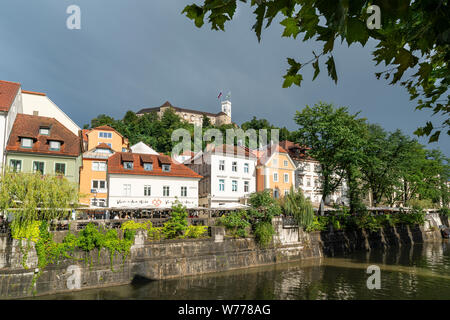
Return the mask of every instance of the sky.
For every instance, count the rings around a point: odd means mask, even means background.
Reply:
[[[263,30],[261,43],[251,28],[256,20],[248,4],[239,3],[235,18],[226,25],[225,32],[211,30],[208,24],[199,29],[181,12],[186,5],[201,1],[187,0],[69,0],[2,0],[0,12],[0,79],[21,83],[24,90],[44,92],[70,117],[81,127],[99,114],[106,114],[121,119],[128,110],[137,111],[146,107],[157,107],[168,101],[175,106],[216,113],[220,111],[219,92],[231,93],[233,123],[241,124],[254,116],[267,119],[275,125],[293,130],[298,127],[293,120],[296,111],[321,101],[347,107],[351,113],[360,112],[360,116],[391,131],[398,129],[411,136],[417,127],[430,120],[440,123],[443,119],[433,115],[430,110],[414,111],[415,103],[411,101],[405,87],[388,85],[388,81],[376,79],[375,72],[383,70],[382,66],[376,67],[371,55],[375,42],[369,42],[364,48],[356,43],[349,48],[347,44],[337,45],[334,55],[338,76],[337,85],[328,77],[323,60],[320,75],[312,82],[313,70],[305,69],[302,87],[282,88],[283,77],[288,67],[286,57],[292,57],[303,63],[311,59],[313,50],[319,51],[323,43],[312,41],[306,43],[290,38],[282,38],[283,27],[274,21],[270,28]],[[81,30],[70,30],[66,27],[67,7],[74,4],[81,8]],[[427,138],[417,138],[429,148],[439,148],[450,157],[450,138],[442,133],[439,143],[427,144]]]

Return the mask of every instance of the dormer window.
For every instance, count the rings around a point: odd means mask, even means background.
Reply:
[[[61,148],[61,142],[59,141],[51,141],[49,142],[50,148],[50,150],[55,151],[59,151]]]
[[[39,130],[39,134],[42,135],[49,135],[50,133],[50,128],[46,127],[41,127]]]
[[[125,161],[124,163],[123,161],[124,169],[129,169],[129,170],[133,169],[133,162],[129,161]]]
[[[151,163],[144,163],[143,166],[145,171],[152,171],[153,169],[153,164]]]
[[[33,143],[33,139],[29,138],[21,138],[21,147],[24,148],[32,148]]]
[[[162,171],[165,172],[170,172],[171,168],[172,167],[168,164],[163,164],[162,167]]]

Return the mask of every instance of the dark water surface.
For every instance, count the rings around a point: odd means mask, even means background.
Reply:
[[[155,281],[144,283],[37,297],[34,299],[80,299],[84,300],[133,299],[275,299],[279,300],[322,299],[450,299],[450,242],[445,241],[433,243],[420,244],[398,248],[392,248],[386,251],[376,250],[369,252],[359,252],[349,255],[330,258],[313,259],[304,261],[238,270],[177,279]],[[381,270],[381,288],[369,290],[366,284],[369,275],[366,268],[370,265],[378,265]]]

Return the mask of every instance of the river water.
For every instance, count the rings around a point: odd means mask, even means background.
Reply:
[[[378,250],[367,252],[357,252],[349,255],[315,259],[268,266],[251,268],[184,278],[157,281],[53,295],[37,297],[34,299],[80,299],[84,300],[135,299],[275,299],[279,300],[354,299],[450,299],[450,241],[420,244],[390,249],[386,251]],[[367,280],[370,275],[366,272],[369,265],[376,265],[380,267],[380,289],[367,289]]]

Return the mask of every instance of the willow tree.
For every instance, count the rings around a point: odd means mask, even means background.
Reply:
[[[314,212],[312,204],[310,200],[304,197],[303,192],[299,188],[296,192],[291,185],[291,187],[290,193],[284,197],[281,201],[283,210],[286,215],[292,216],[297,220],[298,225],[306,229],[312,225],[314,217]]]
[[[16,173],[6,169],[0,180],[0,210],[13,215],[12,227],[22,227],[27,226],[36,221],[50,221],[54,219],[62,219],[67,217],[78,202],[78,189],[76,184],[70,182],[62,176],[41,175],[40,173]]]

